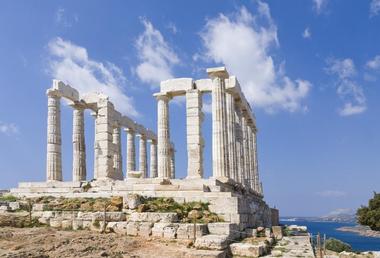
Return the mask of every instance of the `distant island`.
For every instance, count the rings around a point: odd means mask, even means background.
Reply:
[[[280,220],[286,222],[304,221],[315,222],[330,222],[349,223],[356,223],[356,218],[355,214],[335,214],[333,215],[329,215],[318,217],[281,217]]]
[[[338,231],[349,232],[356,233],[362,236],[371,237],[375,237],[380,238],[380,232],[378,231],[371,230],[368,226],[364,226],[358,225],[352,227],[350,226],[337,228]]]

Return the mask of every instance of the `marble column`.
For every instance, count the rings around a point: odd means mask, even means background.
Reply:
[[[242,179],[243,178],[242,182],[244,186],[248,187],[249,185],[249,173],[250,165],[249,149],[248,140],[247,123],[247,119],[243,111],[242,118],[242,123],[243,143],[243,151],[244,161],[243,168],[244,166],[243,175]]]
[[[203,147],[204,147],[201,129],[201,125],[203,120],[202,105],[202,97],[201,92],[197,89],[193,89],[186,92],[186,112],[187,134],[187,155],[188,161],[187,174],[187,178],[203,178]]]
[[[253,137],[252,128],[250,124],[248,124],[247,127],[248,144],[249,156],[249,172],[248,174],[249,180],[248,184],[251,189],[254,189],[254,152],[253,141]]]
[[[97,102],[98,108],[98,115],[96,121],[96,132],[97,164],[97,179],[111,179],[122,180],[121,175],[115,172],[114,165],[114,161],[115,145],[113,142],[113,130],[115,125],[115,121],[113,121],[113,116],[115,111],[114,106],[108,99],[102,99]]]
[[[208,73],[212,80],[212,148],[212,156],[213,178],[223,178],[225,179],[229,177],[228,148],[227,127],[226,111],[225,86],[225,79],[228,78],[228,73],[223,69],[218,69],[208,69]]]
[[[62,168],[61,145],[61,128],[60,105],[60,97],[57,93],[52,90],[47,90],[48,100],[48,108],[47,131],[47,161],[46,165],[47,181],[62,181]]]
[[[151,178],[155,178],[158,176],[157,173],[157,144],[155,140],[150,139],[149,142],[150,140],[150,176]]]
[[[127,165],[126,172],[126,178],[128,174],[129,173],[136,170],[136,166],[135,162],[136,158],[135,153],[135,134],[134,130],[130,128],[126,128],[125,130],[127,133],[127,153],[126,158],[127,156],[126,163],[126,167]]]
[[[148,177],[147,176],[147,160],[146,141],[146,136],[141,134],[139,136],[139,172],[141,173],[141,177],[144,178]]]
[[[157,133],[158,137],[157,146],[158,158],[157,156],[158,162],[158,178],[170,178],[171,174],[170,169],[170,144],[169,121],[169,101],[170,97],[168,95],[159,93],[160,94],[154,94],[158,102],[158,122],[157,120],[158,126]]]
[[[123,179],[122,161],[121,140],[121,128],[118,126],[113,128],[113,133],[114,153],[114,158],[113,160],[114,172],[118,179]]]
[[[175,148],[173,143],[171,143],[170,154],[170,171],[171,173],[170,178],[174,179],[175,177]]]
[[[94,160],[93,158],[94,166],[94,176],[93,174],[94,179],[97,179],[98,177],[98,149],[97,134],[96,130],[97,120],[97,112],[91,112],[92,117],[93,115],[94,121]]]
[[[236,143],[235,141],[236,146],[236,150],[237,174],[236,172],[237,182],[243,184],[244,182],[243,183],[244,164],[243,140],[242,125],[242,113],[240,103],[239,101],[235,101],[235,129]]]
[[[86,181],[86,158],[84,126],[84,107],[78,104],[74,104],[70,106],[74,107],[73,108],[73,133],[72,137],[73,143],[73,169],[72,173],[73,181]]]
[[[236,145],[235,120],[235,109],[234,96],[227,92],[226,97],[226,106],[227,122],[228,152],[229,172],[230,178],[232,178],[236,182],[238,181],[237,176],[237,166]]]
[[[260,182],[259,173],[258,160],[257,141],[257,130],[255,127],[253,130],[253,143],[254,149],[253,153],[254,157],[254,183],[255,181],[254,189],[258,192],[262,194],[262,186]]]

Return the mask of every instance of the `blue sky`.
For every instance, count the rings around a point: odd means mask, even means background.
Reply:
[[[53,78],[62,79],[80,90],[81,94],[92,91],[101,91],[109,95],[118,109],[148,127],[156,130],[156,101],[151,95],[158,91],[159,81],[176,77],[207,78],[206,67],[225,65],[230,73],[237,76],[249,101],[255,109],[259,131],[258,139],[260,172],[264,187],[265,198],[270,205],[280,208],[282,215],[325,215],[331,212],[352,210],[367,202],[373,191],[379,191],[380,173],[380,115],[380,1],[329,0],[259,1],[214,1],[0,1],[0,188],[15,187],[19,181],[40,181],[45,179],[46,131],[47,102],[45,92]],[[171,134],[177,150],[176,157],[177,177],[183,177],[186,171],[185,122],[184,100],[180,98],[170,103]],[[62,107],[63,157],[64,180],[71,180],[72,148],[71,144],[72,110],[63,103]],[[211,116],[209,112],[210,96],[204,96],[205,121],[202,128],[206,139],[205,158],[205,176],[211,175]],[[90,114],[86,112],[86,136],[89,178],[92,174],[94,123]],[[127,142],[123,133],[122,141]]]

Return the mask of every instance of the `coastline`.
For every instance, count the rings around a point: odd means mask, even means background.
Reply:
[[[376,231],[372,230],[368,227],[366,226],[362,226],[359,225],[355,226],[346,226],[337,228],[336,230],[344,232],[350,232],[355,233],[362,236],[369,237],[380,238],[380,231]]]

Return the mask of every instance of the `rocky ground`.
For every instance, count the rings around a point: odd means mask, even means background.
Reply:
[[[156,239],[145,239],[137,237],[120,236],[112,233],[108,234],[102,234],[85,230],[79,231],[63,231],[45,227],[35,228],[20,228],[2,227],[0,230],[0,257],[14,258],[19,257],[38,257],[42,258],[47,257],[192,257],[192,253],[196,250],[187,247],[190,241],[167,241]]]

